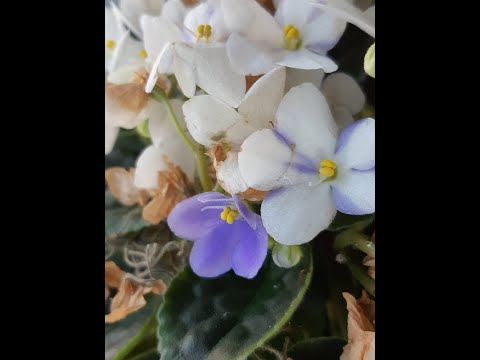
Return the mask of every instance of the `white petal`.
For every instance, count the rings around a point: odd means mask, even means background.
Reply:
[[[242,145],[239,155],[239,163],[240,171],[245,181],[248,186],[258,190],[270,190],[276,186],[278,179],[287,171],[292,155],[292,151],[272,130],[264,129],[254,133],[247,138]]]
[[[329,58],[327,56],[316,54],[304,48],[301,48],[295,51],[291,51],[285,50],[282,55],[283,55],[277,62],[278,65],[282,65],[288,67],[300,69],[310,70],[315,69],[323,69],[327,73],[333,72],[337,70],[338,66]]]
[[[228,56],[233,67],[236,71],[244,75],[255,75],[253,76],[264,74],[268,72],[275,67],[275,63],[277,58],[274,53],[267,49],[262,48],[256,45],[248,39],[236,33],[230,34],[230,36],[226,44]]]
[[[215,140],[220,140],[228,129],[241,120],[240,116],[236,111],[226,104],[212,96],[206,95],[194,96],[183,105],[183,111],[188,129],[193,138],[199,143],[208,147],[212,145]]]
[[[336,207],[340,212],[353,215],[360,215],[369,214],[375,212],[375,169],[365,171],[359,171],[353,170],[347,171],[342,175],[340,172],[338,178],[332,186],[333,196]]]
[[[366,99],[362,90],[354,78],[344,73],[336,72],[336,73],[329,75],[324,81],[322,85],[322,92],[326,98],[331,107],[343,106],[349,109],[352,115],[359,113],[364,107]]]
[[[328,11],[332,13],[341,19],[343,19],[358,27],[374,38],[375,38],[375,26],[374,22],[369,14],[366,16],[356,7],[347,1],[345,0],[324,0],[323,3],[312,5],[320,8],[323,10]]]
[[[113,12],[112,9],[106,7],[105,10],[105,41],[110,40],[114,40],[115,42],[119,38],[121,33],[123,33],[122,29],[119,25]]]
[[[195,55],[196,75],[197,85],[209,94],[218,98],[233,107],[238,107],[246,91],[246,82],[244,76],[234,71],[228,58],[225,46],[197,46],[195,49]]]
[[[248,38],[254,42],[258,43],[268,48],[281,48],[283,45],[283,34],[279,26],[270,14],[254,0],[222,0],[222,9],[227,29],[231,32],[236,32]]]
[[[307,83],[291,89],[285,96],[279,106],[277,113],[277,120],[276,129],[286,138],[289,143],[295,144],[295,150],[316,163],[320,161],[326,156],[332,156],[336,145],[338,130],[326,100],[319,90],[312,83]]]
[[[287,68],[287,72],[285,90],[288,92],[291,88],[302,84],[308,82],[313,84],[317,87],[320,88],[325,73],[322,69],[310,70],[299,69],[291,68]]]
[[[336,152],[336,157],[338,164],[347,169],[367,170],[375,166],[375,120],[371,118],[366,118],[355,122],[342,131],[338,140]]]
[[[366,18],[369,23],[374,25],[375,23],[375,5],[374,5],[365,10],[363,14]]]
[[[162,10],[162,16],[167,19],[171,21],[175,24],[180,28],[183,24],[184,19],[187,12],[187,10],[182,0],[168,0],[165,4]]]
[[[304,185],[291,186],[276,190],[268,194],[264,200],[261,207],[261,215],[263,223],[267,231],[277,242],[287,245],[299,245],[310,241],[319,233],[327,228],[334,218],[336,211],[331,194],[331,189],[329,185],[324,183],[312,187]]]
[[[166,43],[160,53],[155,60],[154,64],[151,66],[149,76],[146,83],[145,88],[145,93],[151,93],[156,84],[158,77],[158,73],[166,74],[171,72],[173,61],[173,47],[171,43]]]
[[[119,67],[113,71],[108,74],[107,81],[114,84],[125,84],[130,83],[136,71],[140,70],[140,68],[142,68],[137,65],[124,65],[126,66]]]
[[[127,19],[136,29],[140,29],[140,24],[139,19],[142,14],[154,15],[152,16],[160,15],[160,13],[164,4],[164,0],[120,0],[119,7],[123,14]]]
[[[118,105],[117,103],[108,97],[105,92],[105,120],[110,126],[115,127],[120,127],[126,129],[132,129],[141,123],[146,119],[145,114],[145,109],[143,109],[139,112],[129,111],[131,110],[126,110]]]
[[[151,101],[146,112],[146,116],[149,120],[149,131],[152,142],[157,148],[162,147],[164,143],[171,141],[177,141],[181,139],[175,127],[169,117],[166,106],[162,103],[159,103],[155,101]],[[177,118],[184,131],[186,131],[186,125],[184,119],[182,108],[184,102],[179,99],[171,99],[170,102]]]
[[[336,107],[331,107],[331,111],[340,132],[348,126],[353,123],[355,119],[352,115],[351,111],[347,108],[343,106],[338,106]]]
[[[277,9],[275,13],[275,18],[277,22],[282,25],[290,24],[296,27],[301,33],[310,15],[315,9],[315,8],[311,6],[311,0],[280,0]]]
[[[344,32],[347,24],[345,20],[341,19],[329,12],[319,10],[312,7],[314,9],[318,11],[315,17],[307,24],[303,39],[303,42],[306,47],[317,53],[323,54],[332,49],[337,44]]]
[[[159,149],[152,145],[146,148],[137,160],[134,183],[138,188],[153,189],[157,188],[158,182],[158,172],[166,169],[167,167],[163,157],[165,156],[175,165],[180,166],[187,176],[192,180],[195,172],[195,161],[191,152],[187,149],[185,144],[180,141],[169,143],[164,147]]]
[[[181,30],[171,21],[161,16],[155,17],[148,15],[143,15],[140,20],[143,33],[144,43],[145,49],[147,53],[147,60],[151,63],[153,63],[163,49],[165,44],[181,40]]]
[[[231,194],[237,194],[245,191],[249,188],[242,176],[239,168],[238,159],[238,152],[234,151],[228,151],[227,157],[224,161],[219,163],[216,168],[217,174],[217,178],[220,182],[223,189]]]
[[[178,43],[174,45],[174,51],[173,70],[179,86],[182,91],[186,97],[192,97],[195,95],[196,87],[196,78],[194,66],[194,52],[193,48]]]
[[[192,37],[193,40],[197,32],[197,27],[200,25],[210,25],[212,29],[212,34],[208,42],[217,42],[225,40],[227,33],[220,8],[208,3],[202,3],[189,11],[184,21],[184,27]]]
[[[108,155],[112,150],[114,146],[117,137],[118,135],[119,129],[120,128],[111,126],[105,120],[105,155]]]
[[[270,127],[270,122],[274,123],[277,109],[284,94],[286,75],[286,71],[284,67],[278,67],[257,80],[247,93],[239,106],[238,111],[246,122],[253,126],[258,130],[266,127]]]

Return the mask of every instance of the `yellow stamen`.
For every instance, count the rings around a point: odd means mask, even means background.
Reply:
[[[319,173],[327,177],[331,177],[335,175],[336,171],[335,171],[337,167],[336,163],[330,160],[322,160],[320,163]]]
[[[288,24],[284,26],[283,31],[284,35],[286,36],[289,31],[294,28],[294,26],[290,24]]]
[[[196,41],[197,41],[203,37],[205,32],[205,25],[198,25],[197,28],[197,34]]]
[[[299,31],[296,28],[292,27],[287,33],[285,36],[287,39],[292,40],[296,39],[295,40],[299,39],[300,35]]]
[[[337,165],[333,161],[329,160],[322,160],[320,164],[321,167],[328,167],[334,169],[336,169]]]
[[[105,44],[107,48],[112,49],[114,49],[116,45],[116,42],[113,40],[107,40]]]
[[[226,220],[228,224],[233,224],[234,220],[234,218],[230,212],[227,216],[227,220]]]
[[[210,37],[211,37],[212,33],[212,29],[210,25],[205,25],[204,30],[204,35],[206,42],[208,42]]]
[[[144,59],[147,57],[147,52],[143,49],[139,51],[139,56]]]
[[[300,46],[301,43],[300,34],[299,30],[294,26],[290,24],[286,24],[283,29],[284,37],[284,47],[289,50],[294,51],[292,50],[297,50]]]
[[[226,206],[223,210],[221,214],[220,213],[220,218],[225,221],[229,224],[233,224],[234,221],[238,214],[238,212],[237,211],[230,208],[231,207]]]

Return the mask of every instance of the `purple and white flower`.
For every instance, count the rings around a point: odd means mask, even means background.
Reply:
[[[232,33],[227,42],[227,51],[231,62],[236,70],[245,75],[256,75],[265,74],[276,65],[281,65],[292,68],[305,69],[323,69],[327,73],[336,71],[338,67],[330,58],[326,56],[327,52],[335,46],[345,30],[346,22],[332,14],[313,6],[309,0],[280,0],[274,18],[254,0],[222,0],[222,9],[227,27]]]
[[[229,197],[215,192],[207,192],[187,199],[177,205],[168,217],[168,225],[177,236],[194,242],[190,257],[190,264],[194,272],[201,277],[215,277],[223,274],[232,269],[238,275],[249,279],[255,277],[262,265],[267,254],[268,244],[268,235],[262,223],[260,216],[252,212],[242,201],[238,196]]]
[[[238,156],[240,171],[248,186],[258,190],[272,190],[262,202],[261,215],[263,223],[268,232],[277,242],[288,245],[296,245],[308,242],[328,227],[338,210],[345,214],[358,215],[373,213],[375,209],[375,120],[370,118],[357,121],[349,126],[338,136],[338,127],[334,120],[325,97],[313,84],[307,83],[290,90],[282,100],[277,111],[275,128],[261,130],[254,133],[245,140]]]

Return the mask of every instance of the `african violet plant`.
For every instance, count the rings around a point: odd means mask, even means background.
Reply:
[[[374,1],[324,0],[122,0],[105,4],[105,359],[219,360],[240,359],[306,360],[311,359],[374,359],[375,339],[375,138],[374,101],[375,53]]]

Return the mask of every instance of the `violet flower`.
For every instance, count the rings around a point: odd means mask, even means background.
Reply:
[[[190,264],[194,272],[201,277],[215,277],[225,273],[232,269],[238,275],[249,279],[256,276],[266,257],[268,245],[268,235],[262,223],[260,216],[252,212],[242,201],[238,196],[229,197],[216,192],[206,192],[187,199],[177,205],[170,214],[168,218],[168,224],[175,235],[194,242],[193,248],[190,255]]]

